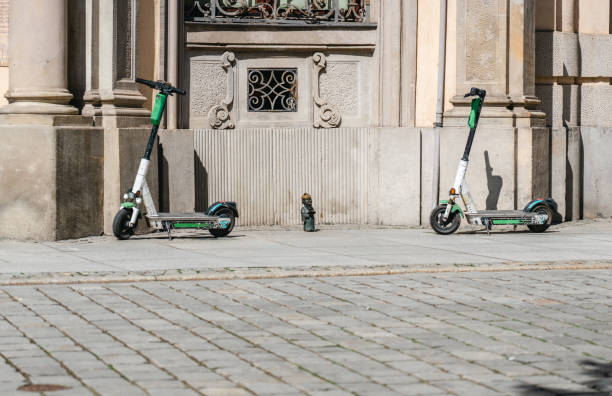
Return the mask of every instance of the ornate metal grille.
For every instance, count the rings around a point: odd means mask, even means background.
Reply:
[[[186,16],[187,20],[202,22],[254,22],[291,23],[369,23],[369,7],[370,0],[193,0],[187,1],[192,4],[187,10]]]
[[[297,69],[259,69],[248,69],[248,112],[297,112]]]

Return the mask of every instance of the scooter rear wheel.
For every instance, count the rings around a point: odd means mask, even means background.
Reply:
[[[439,205],[431,212],[430,219],[430,224],[433,230],[437,233],[443,235],[448,235],[453,233],[459,228],[461,221],[461,215],[457,212],[451,212],[448,219],[445,222],[443,219],[446,208],[446,205]]]
[[[223,229],[209,229],[210,233],[215,237],[224,237],[228,235],[233,229],[235,224],[235,217],[233,211],[226,207],[224,207],[214,213],[214,215],[223,218],[230,218],[231,221],[228,227]]]
[[[547,215],[549,220],[544,224],[534,224],[528,225],[529,231],[536,233],[541,233],[546,231],[550,226],[552,222],[553,214],[550,208],[545,205],[538,205],[531,211],[538,214]]]
[[[123,208],[118,211],[115,217],[112,225],[113,233],[117,239],[122,240],[126,240],[130,238],[134,233],[134,229],[129,225],[133,211]]]

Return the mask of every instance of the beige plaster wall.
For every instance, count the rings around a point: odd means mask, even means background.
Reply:
[[[137,77],[153,80],[156,80],[156,51],[158,39],[157,28],[157,19],[159,4],[159,0],[140,0],[139,6],[138,25],[137,72]],[[153,90],[145,86],[139,85],[140,92],[147,98],[147,102],[142,106],[146,108],[152,108],[152,99],[154,95]]]
[[[440,1],[419,1],[418,6],[417,60],[416,105],[416,112],[415,122],[417,127],[431,127],[435,123],[437,98],[439,47],[440,7]],[[452,109],[450,99],[455,95],[456,85],[456,0],[447,0],[447,21],[444,105],[445,110]]]
[[[417,127],[431,127],[435,120],[437,93],[437,77],[439,42],[439,29],[440,1],[418,1],[417,62],[416,105],[416,112],[415,122]]]
[[[4,105],[8,104],[8,102],[4,95],[7,91],[9,86],[9,68],[7,67],[0,67],[0,106],[4,106]]]
[[[446,46],[445,86],[444,102],[444,111],[450,110],[453,106],[450,101],[450,100],[456,93],[456,66],[457,54],[456,35],[457,31],[456,20],[457,4],[456,0],[448,0],[447,11],[447,23]]]

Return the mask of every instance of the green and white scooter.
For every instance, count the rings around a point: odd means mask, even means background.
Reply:
[[[124,195],[124,201],[114,219],[112,228],[115,236],[122,240],[130,238],[133,234],[139,220],[142,216],[140,207],[144,202],[147,223],[154,228],[161,231],[167,231],[171,240],[171,229],[184,229],[207,230],[215,237],[223,237],[228,235],[232,230],[235,224],[235,218],[239,216],[235,202],[216,202],[209,207],[206,213],[158,213],[146,181],[146,177],[149,167],[151,153],[153,149],[161,119],[165,109],[167,97],[175,93],[185,95],[185,91],[173,87],[164,81],[152,81],[136,78],[137,82],[148,86],[158,91],[151,116],[152,128],[144,155],[141,160],[135,181],[132,188]]]
[[[487,91],[473,87],[465,97],[473,97],[471,104],[471,110],[468,121],[470,132],[463,156],[459,164],[453,186],[450,191],[448,200],[442,201],[430,214],[430,224],[436,233],[446,235],[451,234],[459,228],[462,216],[467,218],[468,223],[486,226],[488,233],[493,225],[526,225],[533,232],[545,232],[550,225],[562,223],[562,217],[557,211],[557,204],[552,198],[531,200],[523,210],[477,210],[468,188],[465,178],[472,144],[483,104]],[[461,198],[466,208],[465,214],[456,201],[457,196]]]

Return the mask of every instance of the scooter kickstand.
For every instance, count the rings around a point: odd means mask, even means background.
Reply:
[[[487,219],[484,221],[487,232],[487,236],[490,236],[491,225],[491,221],[488,219]]]
[[[169,241],[173,240],[172,239],[171,230],[171,224],[170,222],[166,222],[166,227],[168,235]]]

